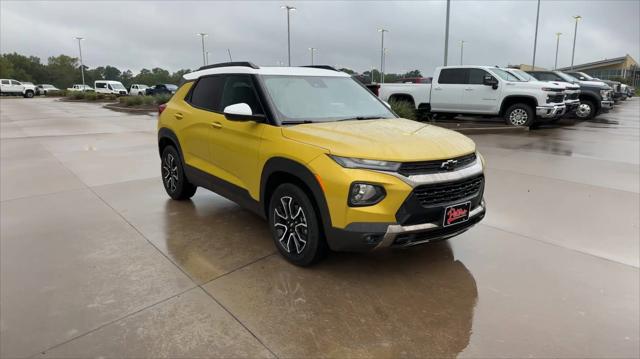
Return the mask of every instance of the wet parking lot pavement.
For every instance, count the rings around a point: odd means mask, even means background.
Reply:
[[[483,222],[457,238],[411,249],[362,254],[335,253],[315,267],[304,269],[287,264],[276,252],[263,220],[218,196],[200,188],[191,202],[173,202],[165,195],[159,175],[154,115],[132,115],[110,111],[95,104],[61,102],[51,99],[1,99],[0,104],[1,166],[0,309],[0,356],[5,357],[421,357],[639,357],[640,126],[640,99],[634,97],[593,121],[575,123],[570,121],[528,132],[471,135],[488,162],[486,197],[489,211]]]

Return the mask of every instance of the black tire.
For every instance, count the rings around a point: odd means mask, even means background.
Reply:
[[[315,209],[308,195],[299,187],[290,183],[284,183],[276,188],[269,201],[268,218],[275,246],[283,257],[290,262],[298,266],[309,266],[317,262],[326,256],[328,248],[322,232],[321,223],[318,219]]]
[[[33,98],[34,96],[34,92],[32,91],[26,91],[24,95],[25,98]]]
[[[588,100],[582,100],[581,99],[580,104],[576,110],[575,111],[575,115],[578,119],[583,120],[587,120],[591,119],[596,116],[597,109],[595,105],[592,101]]]
[[[506,124],[514,126],[526,126],[528,127],[533,125],[535,121],[535,114],[531,106],[523,103],[517,103],[512,105],[507,108],[504,114],[504,119]]]
[[[163,151],[161,159],[161,174],[164,187],[168,195],[175,200],[186,200],[190,198],[195,194],[197,187],[190,183],[187,179],[184,173],[184,169],[179,155],[176,149],[172,146],[167,146]]]

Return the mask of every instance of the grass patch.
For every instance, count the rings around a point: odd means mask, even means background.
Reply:
[[[409,102],[400,100],[394,100],[389,102],[392,109],[396,114],[402,118],[413,120],[417,120],[417,115],[416,110],[413,104]]]

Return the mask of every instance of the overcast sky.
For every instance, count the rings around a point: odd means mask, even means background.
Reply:
[[[0,0],[0,51],[39,56],[45,63],[48,56],[63,54],[78,56],[76,36],[84,36],[83,51],[85,64],[90,67],[111,65],[136,72],[143,68],[162,67],[173,71],[183,68],[195,68],[202,65],[201,42],[197,32],[209,33],[206,42],[210,63],[228,61],[227,48],[231,51],[234,60],[248,60],[260,65],[275,65],[287,58],[286,12],[280,7],[286,3],[298,7],[291,17],[292,65],[301,65],[310,63],[309,47],[318,48],[316,63],[344,66],[360,71],[380,66],[380,36],[376,28],[384,27],[390,31],[385,36],[385,46],[388,50],[387,72],[420,69],[425,75],[443,63],[446,4],[445,0],[400,2],[382,1],[210,1],[53,1],[45,2]],[[574,23],[573,15],[584,16],[578,27],[575,64],[631,54],[638,61],[640,57],[640,0],[587,0],[563,1],[543,0],[541,4],[536,65],[549,68],[554,64],[556,32],[562,32],[559,55],[559,67],[570,65]],[[464,64],[495,65],[531,63],[532,59],[537,1],[460,1],[452,0],[448,64],[458,64],[460,60],[460,40],[465,40]]]

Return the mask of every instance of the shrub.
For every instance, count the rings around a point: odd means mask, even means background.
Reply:
[[[105,98],[105,94],[101,93],[97,93],[96,95],[96,99],[99,100],[101,100]]]
[[[149,106],[149,105],[153,105],[155,102],[155,100],[153,96],[143,96],[142,98],[143,104]]]
[[[156,95],[154,96],[155,102],[155,104],[159,105],[168,102],[171,97],[171,95],[167,94],[159,94],[161,95]]]
[[[80,100],[85,98],[85,92],[78,91],[75,91],[71,92],[70,98],[76,100]]]
[[[126,104],[126,101],[128,97],[122,97],[122,96],[118,98],[118,102],[121,104]]]
[[[116,95],[112,94],[106,94],[104,97],[104,99],[110,101],[114,101],[118,99],[118,97]]]
[[[398,101],[394,100],[395,101],[390,101],[391,108],[396,114],[402,118],[413,120],[417,119],[416,111],[414,105],[410,102],[399,100]]]
[[[125,97],[125,105],[128,107],[134,106],[138,106],[142,104],[143,103],[143,99],[139,96],[129,96]]]
[[[85,100],[90,101],[96,101],[97,97],[97,94],[94,92],[86,92],[84,96]]]

